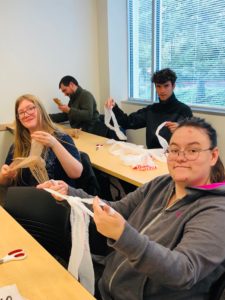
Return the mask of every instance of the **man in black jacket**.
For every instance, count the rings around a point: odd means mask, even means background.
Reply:
[[[112,108],[115,115],[120,126],[125,129],[135,129],[146,128],[146,144],[148,148],[161,148],[157,137],[155,133],[158,126],[163,122],[167,122],[165,126],[160,130],[160,135],[169,141],[171,134],[177,126],[177,122],[183,119],[187,118],[192,117],[192,112],[189,106],[177,100],[174,94],[175,83],[177,78],[176,73],[170,69],[166,68],[161,70],[154,73],[151,80],[155,85],[156,91],[159,98],[159,102],[149,105],[144,108],[132,113],[129,115],[125,114],[118,106],[112,98],[109,98],[106,102],[105,107]]]

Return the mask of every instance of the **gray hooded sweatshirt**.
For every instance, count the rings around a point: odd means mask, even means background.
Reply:
[[[127,220],[124,231],[118,241],[109,239],[108,244],[115,249],[106,259],[106,265],[99,286],[103,300],[198,300],[209,299],[209,292],[212,285],[225,270],[225,184],[203,187],[193,187],[187,189],[187,195],[172,206],[166,209],[167,203],[174,191],[174,183],[171,177],[167,175],[157,178],[134,191],[121,200],[108,203]],[[70,194],[83,198],[88,196],[81,190],[70,189]]]

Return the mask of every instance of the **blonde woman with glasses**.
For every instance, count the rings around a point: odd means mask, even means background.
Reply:
[[[58,130],[51,120],[37,96],[26,94],[17,99],[15,105],[15,129],[14,142],[10,149],[5,162],[1,169],[0,176],[0,184],[4,186],[14,185],[25,186],[36,186],[37,182],[28,168],[22,169],[18,171],[11,171],[10,165],[16,157],[28,157],[31,149],[31,141],[33,140],[43,145],[43,150],[41,156],[45,160],[47,173],[50,179],[59,179],[63,180],[69,184],[75,186],[74,178],[79,178],[82,172],[83,168],[80,162],[80,156],[72,138],[68,135]]]

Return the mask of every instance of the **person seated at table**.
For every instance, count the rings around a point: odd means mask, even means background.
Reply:
[[[69,97],[69,101],[67,105],[59,102],[58,109],[62,112],[58,113],[50,114],[50,118],[55,122],[58,123],[62,122],[69,121],[71,128],[80,128],[84,131],[92,133],[96,133],[95,130],[96,124],[100,123],[99,122],[99,113],[97,109],[96,101],[93,95],[88,91],[82,88],[74,77],[67,75],[62,78],[59,83],[59,88],[65,95]]]
[[[44,146],[41,156],[45,160],[47,173],[50,179],[59,179],[63,180],[68,184],[75,186],[75,179],[81,176],[83,168],[80,160],[80,156],[72,138],[68,135],[58,130],[52,122],[45,109],[37,97],[33,95],[27,94],[17,98],[15,105],[15,125],[14,142],[9,151],[4,165],[2,167],[0,173],[0,185],[7,186],[11,185],[26,186],[34,186],[38,183],[28,168],[22,169],[18,171],[12,171],[10,165],[16,157],[28,157],[30,152],[32,140],[39,142],[40,144]]]
[[[105,106],[110,109],[112,109],[117,119],[118,123],[122,128],[127,129],[135,129],[146,128],[146,142],[147,148],[162,148],[155,133],[159,125],[164,122],[167,122],[165,126],[160,130],[160,135],[168,141],[170,138],[172,133],[175,129],[179,121],[186,118],[192,117],[192,112],[189,106],[177,100],[177,99],[174,93],[176,79],[177,79],[176,73],[172,70],[168,68],[155,72],[150,80],[155,84],[156,91],[159,98],[159,102],[147,106],[139,110],[128,115],[121,110],[112,98],[110,98],[106,101]]]
[[[219,157],[216,130],[201,118],[191,118],[180,123],[172,135],[167,152],[167,160],[169,175],[160,176],[129,194],[120,201],[107,203],[104,207],[99,205],[99,199],[95,197],[93,206],[95,223],[99,232],[108,237],[108,245],[115,249],[106,259],[106,263],[103,274],[99,283],[102,299],[107,300],[142,299],[169,300],[209,299],[209,293],[213,284],[225,270],[225,241],[224,237],[225,227],[225,180],[224,167]],[[89,196],[81,190],[73,189],[60,180],[56,186],[47,181],[38,188],[49,187],[62,193],[85,198]],[[110,210],[110,206],[114,209],[114,213]]]

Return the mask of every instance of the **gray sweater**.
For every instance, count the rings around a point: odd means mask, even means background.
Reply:
[[[123,234],[118,241],[108,240],[109,245],[115,249],[107,259],[106,266],[100,284],[100,290],[104,300],[143,300],[185,300],[209,299],[208,293],[212,284],[225,270],[225,240],[224,236],[225,228],[225,184],[219,187],[205,190],[200,188],[189,188],[186,196],[169,209],[165,209],[166,205],[174,190],[174,183],[169,175],[158,178],[144,185],[118,202],[108,203],[127,220]],[[87,197],[86,193],[80,190],[69,190],[72,194],[81,197]]]

